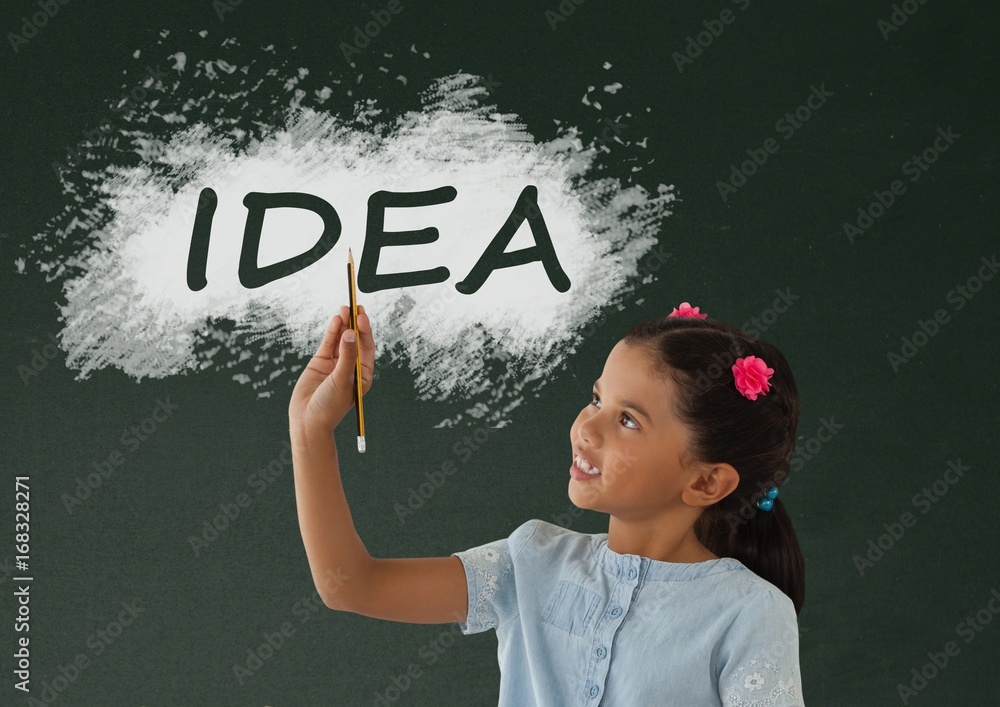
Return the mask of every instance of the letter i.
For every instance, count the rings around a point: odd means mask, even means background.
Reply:
[[[207,287],[207,279],[206,275],[207,267],[208,251],[214,214],[218,204],[218,198],[216,192],[210,188],[204,188],[199,195],[198,206],[193,228],[187,268],[187,284],[190,290],[199,291]]]

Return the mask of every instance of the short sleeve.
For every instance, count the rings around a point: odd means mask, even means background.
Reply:
[[[515,560],[537,527],[537,521],[531,520],[518,527],[509,537],[452,554],[460,558],[464,566],[468,589],[468,613],[466,621],[458,624],[462,633],[467,635],[498,628],[519,615],[515,577]]]
[[[804,707],[799,666],[799,637],[797,619],[792,602],[784,593],[775,588],[763,593],[747,604],[739,614],[722,640],[719,652],[719,693],[724,707],[746,707],[764,705],[775,707]]]

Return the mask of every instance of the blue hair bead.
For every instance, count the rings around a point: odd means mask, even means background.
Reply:
[[[769,511],[772,509],[775,500],[779,494],[777,486],[770,486],[765,492],[757,501],[757,506],[760,510]]]

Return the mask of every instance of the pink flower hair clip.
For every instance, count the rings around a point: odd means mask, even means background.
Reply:
[[[746,357],[736,359],[732,369],[737,390],[748,399],[756,400],[759,395],[766,395],[770,388],[770,380],[775,370],[767,366],[763,360],[755,356],[751,355]],[[675,308],[667,317],[686,317],[703,319],[708,317],[707,313],[700,313],[700,308],[691,306],[689,302],[682,302],[679,308]]]
[[[751,355],[746,357],[737,359],[732,367],[737,390],[748,399],[756,400],[758,395],[766,395],[770,388],[769,381],[774,372],[773,368],[768,367],[764,361],[756,356]]]
[[[666,317],[683,317],[698,318],[702,319],[707,318],[708,314],[699,313],[699,307],[691,307],[690,302],[682,302],[679,308],[674,308],[673,311]]]

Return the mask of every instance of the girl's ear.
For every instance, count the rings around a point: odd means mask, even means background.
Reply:
[[[702,507],[711,505],[725,498],[737,488],[740,478],[738,473],[732,465],[723,463],[719,464],[705,465],[688,486],[682,491],[682,498],[687,505]]]

